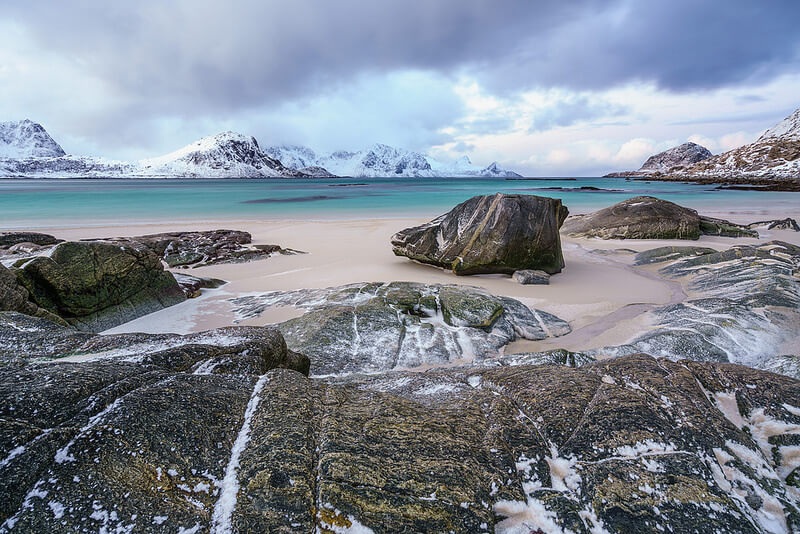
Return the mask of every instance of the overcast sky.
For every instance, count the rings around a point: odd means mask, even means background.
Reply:
[[[255,136],[261,144],[303,144],[322,151],[359,149],[376,142],[422,151],[444,161],[466,155],[481,166],[495,160],[526,175],[595,175],[613,170],[637,168],[648,155],[691,139],[717,153],[746,143],[800,106],[800,0],[537,1],[533,0],[299,0],[285,1],[139,0],[135,2],[3,0],[0,4],[0,121],[27,118],[40,122],[68,152],[131,160],[172,151],[202,136],[230,129]]]

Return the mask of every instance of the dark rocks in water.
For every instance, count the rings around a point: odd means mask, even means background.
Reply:
[[[523,285],[549,285],[550,274],[540,270],[518,270],[513,273],[512,278],[519,283]]]
[[[551,274],[560,272],[564,266],[559,230],[569,211],[558,199],[528,195],[509,195],[498,193],[494,195],[476,196],[460,204],[449,212],[424,225],[405,229],[395,234],[391,240],[394,253],[420,262],[450,269],[457,275],[489,273],[511,274],[519,269],[539,269]]]
[[[751,229],[756,228],[765,228],[769,230],[777,229],[784,230],[789,230],[800,231],[800,226],[795,219],[789,218],[765,221],[760,221],[748,224],[746,227]]]
[[[517,300],[492,295],[479,288],[450,285],[427,285],[405,282],[365,283],[322,289],[307,289],[232,298],[239,319],[256,317],[272,306],[293,306],[307,311],[303,315],[277,325],[285,337],[289,347],[312,357],[312,375],[330,375],[378,372],[429,365],[477,361],[499,357],[502,347],[516,339],[542,339],[564,335],[570,331],[569,325],[559,318],[540,310],[532,310]]]
[[[0,232],[0,249],[4,249],[22,243],[29,243],[40,246],[54,245],[63,241],[58,239],[51,235],[41,233],[21,231],[23,232]]]
[[[733,237],[747,236],[758,237],[757,233],[742,226],[723,220],[700,216],[695,210],[683,207],[671,202],[648,196],[642,196],[629,199],[590,214],[573,216],[567,219],[563,227],[566,234],[575,237],[596,237],[604,239],[679,239],[696,240],[702,235],[719,235]]]
[[[13,270],[17,279],[29,292],[29,299],[42,308],[60,317],[72,325],[82,330],[97,331],[104,330],[185,300],[185,296],[172,275],[164,270],[158,257],[145,247],[121,246],[103,243],[67,242],[57,245],[49,256],[40,256],[27,261],[22,268]]]
[[[664,246],[637,253],[635,257],[635,265],[642,265],[676,260],[685,257],[698,256],[717,253],[716,249],[705,247],[683,246]]]
[[[121,360],[25,365],[0,369],[0,529],[18,532],[96,531],[173,532],[183,529],[270,532],[511,532],[524,531],[621,532],[793,532],[800,527],[792,454],[800,402],[800,381],[736,365],[660,360],[641,355],[588,363],[576,368],[560,365],[435,369],[424,373],[400,372],[340,381],[309,380],[298,373],[252,365],[250,360],[218,374],[198,374],[200,361],[190,354],[183,359],[158,355],[135,364]]]
[[[197,267],[214,264],[247,262],[266,258],[276,252],[283,253],[284,249],[277,245],[251,245],[252,239],[250,232],[224,229],[220,230],[163,233],[131,237],[106,238],[101,240],[92,240],[132,246],[146,247],[162,258],[171,268],[182,267]]]
[[[187,298],[195,298],[201,295],[202,289],[216,289],[227,283],[226,281],[218,279],[191,276],[180,273],[172,273]]]

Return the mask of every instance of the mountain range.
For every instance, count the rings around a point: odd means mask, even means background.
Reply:
[[[318,154],[308,147],[290,146],[278,146],[262,149],[255,138],[232,132],[225,132],[203,138],[174,152],[158,157],[131,162],[111,160],[97,157],[68,155],[40,124],[28,120],[0,123],[0,177],[108,177],[112,178],[163,177],[255,178],[264,177],[468,177],[520,177],[517,173],[503,169],[496,162],[486,167],[475,166],[465,157],[451,164],[440,163],[423,154],[379,144],[358,152],[339,151],[328,154]]]
[[[694,143],[686,143],[649,157],[637,171],[627,171],[611,173],[606,176],[644,176],[655,179],[701,179],[705,181],[750,181],[759,182],[800,178],[800,108],[776,125],[766,130],[756,141],[715,156],[708,149]]]

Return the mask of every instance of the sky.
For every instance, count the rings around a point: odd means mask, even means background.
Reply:
[[[0,5],[0,120],[30,119],[41,123],[68,153],[134,160],[170,152],[206,135],[231,130],[254,136],[261,145],[304,144],[318,151],[359,150],[377,142],[419,151],[445,162],[466,155],[476,164],[495,162],[528,176],[593,176],[612,171],[638,168],[649,155],[687,141],[698,142],[717,154],[749,142],[800,106],[800,1],[794,0],[570,0],[336,0],[232,0],[58,1],[4,0]]]

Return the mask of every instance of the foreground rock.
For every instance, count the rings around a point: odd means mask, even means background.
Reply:
[[[198,360],[165,357],[163,352],[135,364],[115,359],[80,363],[29,364],[0,370],[0,530],[26,533],[67,531],[406,532],[687,532],[764,533],[797,531],[800,526],[797,489],[798,459],[793,453],[800,421],[800,381],[735,365],[657,360],[642,355],[572,367],[557,365],[443,369],[422,373],[391,373],[351,381],[329,382],[308,379],[290,370],[268,370],[248,359],[215,374],[199,374]]]
[[[530,195],[509,195],[498,193],[494,195],[476,196],[460,204],[449,212],[424,225],[405,229],[394,235],[391,240],[394,253],[420,262],[450,269],[456,274],[504,273],[509,274],[521,269],[539,269],[551,274],[560,272],[564,267],[559,230],[569,211],[560,200]]]
[[[221,263],[237,263],[264,259],[276,253],[285,254],[294,254],[298,251],[283,248],[277,245],[252,245],[251,233],[234,230],[212,230],[208,231],[178,232],[154,234],[132,237],[105,238],[100,240],[89,240],[107,242],[121,245],[142,247],[147,248],[166,262],[169,267],[198,267]]]
[[[331,288],[268,293],[232,299],[239,319],[256,317],[272,306],[293,306],[306,311],[302,316],[276,325],[285,337],[289,347],[312,357],[312,375],[340,375],[354,373],[370,373],[422,366],[480,361],[498,357],[502,347],[517,339],[535,340],[564,335],[570,331],[569,325],[559,318],[540,310],[532,310],[515,299],[494,296],[479,288],[451,285],[427,285],[405,282],[363,283]]]
[[[731,237],[758,237],[758,232],[725,220],[701,216],[694,210],[655,197],[642,196],[629,199],[590,214],[573,216],[567,219],[563,226],[564,233],[573,237],[595,237],[605,239],[675,239],[696,240],[702,235],[715,235]]]
[[[101,243],[66,242],[56,246],[48,256],[35,257],[14,271],[18,281],[29,293],[29,301],[82,330],[101,331],[183,301],[185,297],[174,277],[163,269],[159,257],[143,247],[127,246],[123,247]]]
[[[588,351],[586,355],[607,357],[641,352],[672,359],[689,358],[704,361],[732,362],[791,374],[796,367],[788,356],[778,356],[795,349],[800,326],[800,247],[779,241],[756,245],[739,245],[720,252],[696,247],[664,247],[638,254],[636,261],[640,264],[663,262],[658,274],[681,283],[693,297],[680,303],[656,308],[649,315],[648,322],[653,328],[638,335],[628,344]]]

